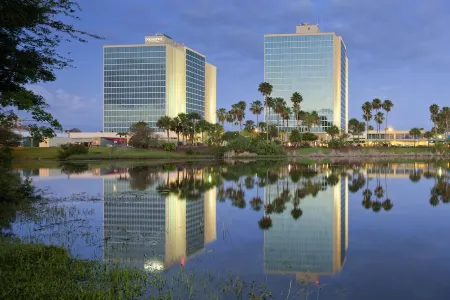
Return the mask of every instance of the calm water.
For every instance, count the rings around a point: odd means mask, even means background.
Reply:
[[[50,200],[47,204],[40,206],[34,219],[18,214],[14,223],[7,229],[27,240],[63,245],[78,257],[137,266],[151,273],[158,273],[165,277],[176,276],[182,267],[189,274],[202,274],[210,281],[226,281],[236,277],[245,282],[242,299],[248,299],[248,290],[253,287],[261,295],[271,293],[273,299],[447,299],[450,292],[450,241],[447,234],[450,230],[450,171],[448,163],[370,164],[337,165],[326,164],[308,165],[283,162],[237,162],[233,164],[216,163],[197,165],[132,166],[127,164],[106,166],[71,165],[60,168],[20,169],[23,174],[32,178],[35,185],[44,191]],[[193,299],[207,299],[201,282],[195,286]],[[224,292],[218,299],[235,299],[237,294]]]

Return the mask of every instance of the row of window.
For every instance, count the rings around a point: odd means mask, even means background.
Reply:
[[[127,52],[134,53],[139,53],[160,52],[165,52],[167,47],[163,46],[155,46],[139,45],[137,46],[126,46],[108,47],[104,47],[104,52],[107,53],[129,53]]]
[[[122,105],[120,104],[129,105],[143,105],[148,104],[161,105],[165,105],[165,98],[148,98],[150,97],[144,98],[132,98],[128,97],[127,99],[122,98],[118,99],[111,99],[105,98],[104,100],[104,104],[106,105],[110,104],[115,105]]]
[[[164,93],[167,87],[163,86],[158,86],[160,87],[114,87],[110,88],[106,87],[104,89],[104,94],[110,94],[108,93],[114,94],[127,93],[131,94],[140,93]]]
[[[325,57],[333,57],[333,47],[328,47],[304,48],[298,48],[288,47],[290,48],[284,47],[286,48],[265,48],[264,52],[266,56],[275,55],[286,54],[290,54],[294,55],[298,57],[300,56],[317,55],[322,55]]]
[[[164,76],[166,72],[165,73],[165,69],[157,69],[137,70],[128,69],[126,70],[119,70],[111,71],[113,70],[105,71],[104,70],[104,75],[105,77],[112,76],[138,76],[136,75],[144,76],[148,76],[155,75]]]
[[[129,103],[123,103],[111,105],[106,103],[104,107],[105,112],[106,111],[124,111],[122,112],[128,111],[132,114],[140,113],[142,111],[150,111],[154,109],[165,109],[165,102],[150,102],[148,103],[139,104]],[[158,105],[155,107],[151,106],[153,105]],[[147,112],[144,113],[147,114]],[[149,100],[152,101],[154,100]]]
[[[142,80],[144,81],[114,81],[116,82],[109,81],[105,81],[104,83],[104,87],[107,88],[112,88],[113,91],[116,88],[125,88],[130,87],[128,88],[157,87],[165,87],[167,83],[163,80],[147,81]]]
[[[132,65],[136,67],[145,66],[153,64],[163,64],[167,63],[165,57],[148,57],[144,58],[130,58],[126,59],[122,58],[105,58],[104,60],[104,64],[105,68],[108,66],[127,66]]]
[[[138,64],[134,63],[130,64],[110,64],[104,65],[104,71],[108,71],[127,70],[148,70],[157,69],[155,70],[165,69],[165,63],[157,62],[153,62],[155,63],[146,63]]]
[[[122,75],[118,76],[114,75],[112,76],[106,76],[104,77],[104,81],[112,81],[110,82],[119,81],[128,81],[126,82],[135,81],[161,81],[166,79],[166,75],[134,75],[126,76]]]
[[[333,35],[327,34],[329,35],[322,34],[320,35],[302,35],[272,36],[267,36],[264,38],[265,42],[272,43],[286,42],[295,41],[333,41]]]

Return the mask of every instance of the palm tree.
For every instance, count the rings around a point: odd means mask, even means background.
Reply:
[[[292,110],[294,114],[295,118],[294,118],[297,122],[297,126],[298,128],[299,114],[301,107],[300,105],[303,100],[303,98],[301,94],[295,91],[291,97],[292,106]]]
[[[180,128],[180,133],[181,133],[183,137],[183,141],[186,142],[186,137],[188,136],[189,126],[190,126],[189,122],[190,122],[188,114],[184,113],[179,113],[178,115],[178,119],[180,120],[179,124]]]
[[[172,119],[168,116],[163,116],[156,122],[156,126],[161,129],[164,129],[167,133],[167,142],[169,142],[169,135],[171,128],[171,123]]]
[[[270,96],[273,90],[273,86],[269,83],[265,82],[261,82],[258,87],[258,91],[262,94],[265,100],[264,101],[264,106],[266,107],[268,114],[266,120],[267,126],[269,126],[270,116],[270,109],[273,105],[273,101],[271,100],[269,101],[268,99]],[[269,137],[268,132],[267,130],[267,134],[266,138],[268,142]]]
[[[311,132],[311,128],[315,125],[319,125],[321,124],[321,120],[317,112],[315,111],[311,111],[313,112],[306,112],[305,119],[305,125],[307,126],[308,130],[308,132]]]
[[[180,133],[182,133],[182,129],[181,122],[180,118],[177,116],[171,120],[171,129],[169,129],[177,134],[177,141],[179,144],[180,140]]]
[[[239,122],[240,126],[240,130],[242,130],[242,122],[245,118],[245,113],[246,107],[247,105],[245,101],[239,101],[239,102],[235,104],[235,106],[237,109],[237,119]]]
[[[251,132],[255,129],[255,125],[253,120],[247,120],[245,124],[244,125],[244,129],[249,132]]]
[[[229,110],[231,111],[228,111],[225,117],[226,117],[226,121],[231,124],[233,125],[235,120],[236,120],[235,118],[235,114],[233,110]]]
[[[433,136],[433,133],[430,131],[426,131],[424,134],[424,138],[428,139],[427,140],[427,143],[429,147],[430,145],[430,140]]]
[[[279,123],[279,119],[283,112],[286,106],[286,103],[284,99],[280,97],[278,97],[274,99],[275,103],[274,110],[277,115],[277,123],[278,135],[279,133],[280,127]]]
[[[414,146],[415,148],[416,140],[419,136],[420,138],[421,132],[419,128],[412,128],[409,132],[410,135],[414,137]]]
[[[388,114],[394,106],[394,105],[391,100],[384,100],[383,104],[382,102],[382,107],[383,109],[386,113],[386,118],[385,135],[385,140],[387,136],[386,132],[388,125]]]
[[[291,108],[287,107],[284,107],[284,109],[282,113],[283,124],[284,126],[284,121],[286,121],[286,127],[284,129],[285,133],[287,133],[287,129],[289,124],[288,124],[291,114],[292,113]]]
[[[262,102],[258,100],[253,101],[250,106],[250,110],[255,116],[256,114],[256,124],[260,123],[259,122],[259,116],[262,112],[264,108]]]
[[[366,130],[369,131],[369,122],[371,121],[372,117],[372,112],[373,106],[372,108],[372,103],[367,101],[362,106],[363,114],[363,118],[366,122]]]
[[[439,107],[437,104],[432,104],[429,108],[429,109],[431,116],[431,121],[433,122],[435,131],[436,131],[437,127],[437,125],[439,113],[440,108]],[[435,134],[438,132],[432,132]]]
[[[377,138],[380,139],[380,135],[379,137],[381,125],[383,123],[384,119],[384,114],[381,112],[377,112],[377,114],[375,116],[375,120],[377,124]]]
[[[216,115],[217,113],[217,118],[219,122],[223,127],[226,120],[227,116],[227,112],[225,108],[221,108],[217,110]]]
[[[209,122],[204,119],[201,119],[198,123],[197,128],[200,130],[201,134],[201,139],[202,145],[204,142],[204,132],[208,130],[211,125]]]
[[[382,101],[380,99],[376,98],[375,97],[372,101],[372,107],[375,111],[376,114],[382,107]]]

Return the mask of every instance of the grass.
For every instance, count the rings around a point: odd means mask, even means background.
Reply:
[[[320,153],[327,154],[331,153],[332,150],[329,148],[321,148],[312,147],[308,148],[301,148],[296,150],[296,153],[300,155],[306,155]]]
[[[73,259],[66,250],[55,246],[49,246],[37,244],[22,244],[15,240],[0,238],[0,299],[133,299],[137,298],[145,293],[144,288],[147,278],[140,270],[122,269],[117,267],[107,268],[96,262]]]
[[[159,150],[153,150],[129,148],[111,147],[113,148],[101,147],[96,148],[92,147],[87,154],[72,155],[67,160],[109,160],[148,159],[168,159],[185,158],[194,159],[197,157],[211,157],[208,153],[197,155],[188,155],[183,152],[170,152]],[[30,160],[57,160],[59,147],[49,147],[43,148],[31,147],[29,148],[13,148],[13,159],[17,161]]]
[[[379,153],[404,154],[417,153],[429,153],[433,152],[433,148],[416,147],[406,148],[388,147],[378,148],[366,147],[362,147],[354,150],[352,149],[344,149],[340,150],[338,149],[334,151],[339,152],[355,152],[370,153],[370,152],[374,153],[378,152]],[[301,148],[296,150],[296,155],[309,155],[321,153],[325,155],[329,154],[334,150],[330,148],[317,148],[313,147],[311,148]]]

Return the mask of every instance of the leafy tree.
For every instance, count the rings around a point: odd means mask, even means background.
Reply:
[[[166,131],[167,135],[167,142],[169,142],[169,134],[171,129],[171,125],[172,119],[168,116],[162,116],[156,123],[156,125],[158,128],[163,129]]]
[[[222,126],[219,124],[210,124],[210,126],[208,126],[208,136],[206,142],[209,146],[219,146],[222,144],[224,131]]]
[[[310,132],[306,132],[302,134],[302,140],[306,141],[313,142],[318,140],[318,136]]]
[[[302,117],[305,119],[303,120],[308,130],[308,132],[311,132],[311,128],[315,125],[317,125],[317,126],[321,124],[321,121],[319,116],[317,112],[315,111],[311,111],[313,112],[305,112]]]
[[[141,121],[139,122],[131,125],[129,130],[132,136],[131,135],[130,143],[133,147],[142,148],[147,148],[151,145],[152,141],[156,141],[157,139],[157,135],[155,135],[154,131],[150,128],[146,122]]]
[[[442,108],[438,115],[438,125],[442,132],[443,130],[445,137],[446,140],[450,133],[450,107],[442,107]]]
[[[369,122],[371,121],[372,117],[372,112],[373,106],[372,108],[372,103],[367,101],[362,105],[363,115],[363,119],[365,120],[366,124],[366,130],[369,131]]]
[[[260,122],[258,123],[258,127],[260,131],[261,132],[266,132],[267,128],[267,124],[264,122]]]
[[[259,122],[259,116],[262,112],[264,108],[262,102],[258,100],[252,102],[250,106],[250,110],[255,116],[256,114],[256,124],[260,123]]]
[[[22,137],[14,132],[8,127],[2,126],[0,126],[0,147],[4,146],[11,147],[16,147],[21,145],[22,141]]]
[[[36,139],[41,141],[46,137],[55,137],[55,130],[62,130],[61,124],[46,110],[48,106],[44,98],[27,88],[27,85],[42,82],[52,82],[56,80],[55,71],[72,67],[72,60],[56,52],[62,42],[78,41],[84,43],[88,37],[100,40],[99,36],[77,29],[73,25],[63,22],[69,18],[78,19],[77,13],[81,10],[77,2],[69,0],[5,0],[0,3],[0,31],[0,126],[11,127],[12,123],[18,119],[16,113],[22,111],[30,113],[32,118],[36,123],[29,126],[30,134]]]
[[[340,132],[340,129],[335,125],[332,126],[326,129],[326,133],[331,136],[331,139],[334,140],[336,136],[338,136]]]
[[[232,105],[232,111],[235,116],[235,119],[239,122],[240,128],[241,131],[242,129],[242,122],[245,118],[246,102],[242,101],[240,101],[237,103]]]
[[[247,120],[244,126],[244,129],[249,132],[251,132],[255,129],[255,125],[253,120]]]
[[[354,136],[357,135],[358,137],[358,142],[360,136],[365,130],[365,125],[364,123],[359,121],[355,118],[351,118],[353,119],[350,119],[348,125],[349,133],[352,134],[353,140],[354,138]]]
[[[295,146],[297,146],[302,140],[302,136],[298,129],[293,129],[289,137],[289,141]]]
[[[282,116],[283,124],[284,126],[284,121],[286,121],[285,132],[287,132],[287,128],[289,124],[290,117],[292,113],[291,108],[287,107],[284,107],[284,109],[281,115]]]
[[[410,135],[413,136],[414,140],[414,147],[416,143],[416,139],[417,139],[421,136],[421,132],[419,128],[412,128],[409,132]]]
[[[224,126],[224,124],[227,118],[227,112],[225,108],[221,108],[216,112],[217,118],[218,120],[221,125]]]
[[[372,101],[372,107],[374,111],[375,109],[375,113],[379,113],[378,112],[382,107],[382,103],[380,99],[376,98],[375,97]]]

